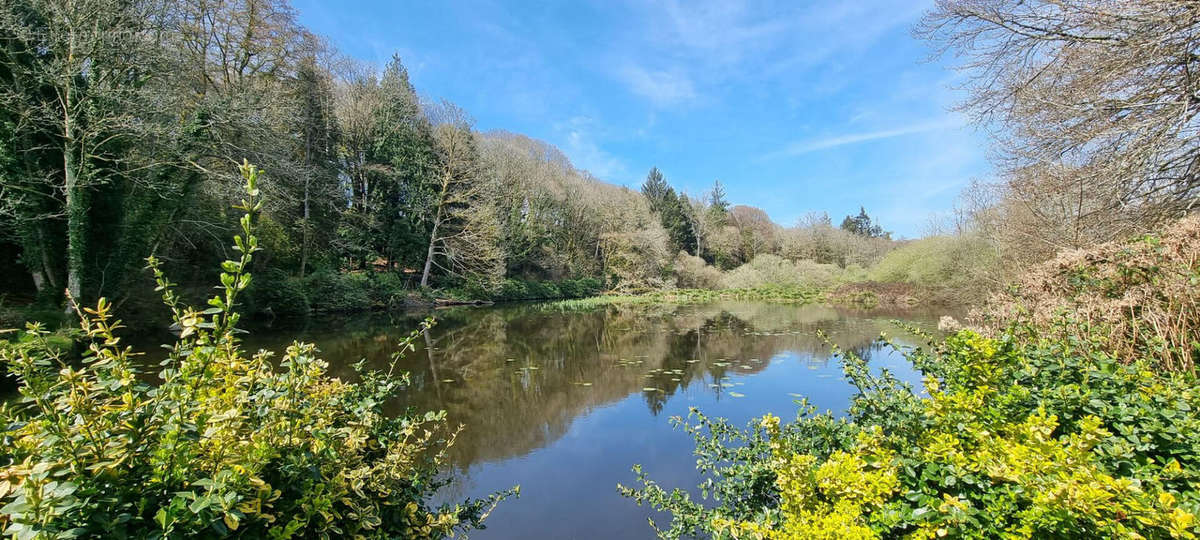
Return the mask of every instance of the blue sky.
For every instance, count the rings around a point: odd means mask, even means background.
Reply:
[[[932,214],[947,211],[970,179],[988,177],[985,136],[949,109],[963,97],[952,87],[961,76],[941,60],[929,61],[931,47],[909,33],[930,1],[889,0],[756,2],[748,6],[721,0],[663,1],[510,1],[403,2],[383,0],[295,0],[301,21],[350,56],[380,64],[399,52],[419,92],[428,97],[449,99],[469,112],[480,130],[504,129],[548,141],[563,150],[574,164],[607,181],[638,187],[650,166],[659,166],[672,186],[698,196],[720,178],[732,203],[762,207],[775,221],[789,226],[808,211],[827,211],[836,221],[863,205],[889,229],[908,237],[921,235]]]

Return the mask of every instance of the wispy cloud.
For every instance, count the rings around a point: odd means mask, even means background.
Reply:
[[[575,166],[588,171],[598,178],[615,183],[624,183],[629,175],[626,163],[601,147],[597,140],[596,126],[594,120],[588,117],[576,116],[555,127],[562,141],[561,148]]]
[[[620,72],[621,77],[633,92],[649,99],[657,105],[673,105],[692,100],[696,95],[694,87],[690,79],[680,71],[653,71],[638,66],[630,65]]]
[[[854,64],[859,56],[889,32],[912,23],[927,6],[928,0],[914,0],[898,3],[893,0],[869,0],[841,3],[767,2],[746,4],[724,0],[664,0],[660,2],[628,2],[637,16],[627,39],[612,40],[606,53],[617,65],[641,66],[615,70],[615,78],[635,94],[649,99],[655,106],[675,105],[702,97],[705,103],[725,97],[720,95],[730,84],[773,85],[811,94],[812,88],[796,86],[819,84],[828,85],[841,74],[839,66],[826,66],[818,76],[795,76],[815,66],[830,62]]]
[[[962,122],[955,118],[949,118],[918,123],[903,127],[847,134],[796,142],[792,143],[781,149],[761,156],[765,159],[794,156],[822,150],[872,141],[899,137],[928,132],[956,128],[961,126]]]

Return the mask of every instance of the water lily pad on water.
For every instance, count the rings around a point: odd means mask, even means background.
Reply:
[[[737,392],[732,392],[732,391],[728,393],[729,396],[737,398],[744,397],[745,395],[741,393]]]
[[[642,390],[646,392],[663,392],[660,389],[652,387],[644,387]]]
[[[446,383],[451,383],[456,382],[455,379],[442,379],[441,382]]]

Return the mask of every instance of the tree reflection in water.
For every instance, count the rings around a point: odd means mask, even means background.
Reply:
[[[869,358],[884,345],[877,341],[881,331],[898,331],[889,321],[897,316],[928,323],[933,314],[885,313],[866,316],[829,307],[745,302],[724,302],[689,306],[608,306],[593,311],[561,312],[534,305],[447,309],[434,312],[440,323],[424,335],[425,348],[409,354],[399,367],[411,373],[412,386],[393,407],[413,406],[419,410],[447,410],[452,420],[466,425],[452,451],[452,462],[461,467],[523,455],[552,443],[566,432],[574,419],[604,405],[639,393],[651,414],[660,414],[666,402],[685,388],[701,388],[719,397],[738,391],[729,378],[759,373],[781,354],[815,366],[829,367],[829,349],[818,335],[818,329],[843,348]],[[354,376],[349,366],[362,358],[372,367],[385,368],[396,341],[414,327],[423,315],[367,317],[327,321],[307,330],[303,339],[317,343],[335,375]],[[251,333],[251,347],[278,348],[270,333]]]
[[[448,457],[456,469],[455,480],[443,493],[448,500],[481,494],[522,484],[522,498],[505,502],[489,520],[489,529],[472,534],[472,538],[638,538],[651,536],[645,520],[652,514],[616,494],[615,483],[633,481],[628,467],[639,462],[670,487],[696,486],[691,438],[669,426],[668,416],[685,415],[691,405],[740,423],[767,412],[787,417],[794,414],[796,396],[809,397],[818,407],[844,411],[853,392],[817,331],[842,347],[896,372],[901,379],[917,382],[918,377],[901,357],[876,341],[885,330],[903,344],[905,334],[888,321],[899,318],[933,329],[938,313],[856,313],[827,307],[745,302],[724,302],[689,306],[609,306],[590,311],[559,312],[537,304],[437,310],[438,325],[423,336],[424,348],[407,356],[397,368],[410,372],[412,384],[390,407],[448,411],[451,420],[465,425]],[[304,340],[317,343],[335,375],[353,377],[351,365],[361,359],[374,368],[385,368],[397,342],[428,314],[315,319],[301,333]],[[297,335],[295,327],[276,332],[256,330],[247,337],[247,347],[279,350]]]

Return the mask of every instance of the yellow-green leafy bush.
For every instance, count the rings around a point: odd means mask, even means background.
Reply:
[[[110,537],[389,538],[441,537],[477,526],[501,496],[432,508],[426,501],[440,483],[434,477],[455,432],[446,428],[443,413],[385,415],[382,406],[408,382],[405,374],[359,370],[359,382],[331,378],[314,345],[294,342],[278,359],[269,351],[245,352],[239,339],[237,297],[252,281],[245,271],[259,247],[252,233],[253,215],[260,207],[254,167],[245,165],[247,197],[238,208],[246,212],[233,248],[241,257],[223,263],[219,291],[203,310],[182,306],[155,259],[149,260],[163,298],[181,331],[153,385],[139,369],[134,353],[115,333],[119,326],[105,300],[81,313],[81,327],[89,348],[78,364],[39,344],[42,329],[30,326],[31,342],[0,348],[0,357],[19,381],[20,400],[0,406],[0,526],[5,534],[18,538]],[[399,354],[411,349],[416,333],[399,344]]]

